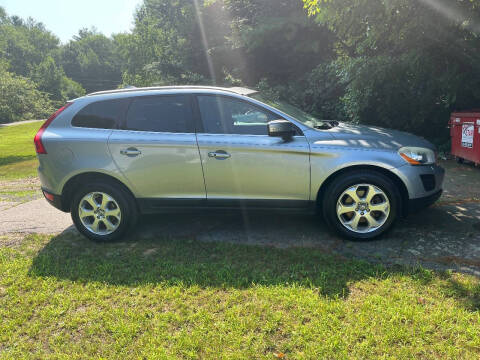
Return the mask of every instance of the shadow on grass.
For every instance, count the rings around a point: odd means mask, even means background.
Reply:
[[[480,284],[473,286],[468,286],[464,283],[457,280],[453,278],[449,278],[447,284],[443,288],[445,295],[456,298],[467,310],[472,311],[480,311]]]
[[[32,160],[36,158],[36,156],[34,155],[24,155],[22,156],[10,156],[0,157],[0,166],[8,165],[17,163],[29,160]]]
[[[156,284],[226,288],[247,288],[255,285],[280,286],[301,286],[316,289],[322,295],[334,298],[348,296],[348,283],[372,277],[379,279],[396,274],[407,274],[426,284],[432,280],[432,273],[421,269],[409,270],[399,267],[388,269],[380,265],[373,265],[363,261],[351,260],[325,253],[317,249],[299,248],[280,249],[268,247],[222,243],[207,243],[186,238],[173,240],[167,239],[148,239],[110,244],[95,244],[74,233],[67,232],[51,239],[45,247],[41,249],[34,259],[29,272],[30,276],[53,277],[81,282],[97,282],[112,285],[138,286],[148,284]]]

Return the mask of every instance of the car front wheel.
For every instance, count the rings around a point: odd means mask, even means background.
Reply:
[[[393,182],[383,174],[372,171],[364,171],[345,174],[336,179],[327,188],[323,206],[323,212],[328,224],[343,236],[354,239],[370,239],[381,235],[393,225],[399,212],[400,198],[398,190]]]
[[[95,241],[112,241],[120,238],[135,224],[137,216],[136,206],[132,197],[128,192],[116,184],[104,183],[93,183],[84,186],[74,195],[71,208],[72,219],[77,229],[88,238]]]

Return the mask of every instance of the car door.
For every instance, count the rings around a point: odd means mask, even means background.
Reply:
[[[126,113],[122,129],[114,130],[109,138],[109,149],[117,166],[130,183],[138,198],[155,199],[173,198],[178,199],[205,199],[206,196],[202,169],[195,135],[192,111],[192,96],[183,94],[171,95],[145,96],[133,97]]]
[[[197,102],[198,116],[201,120],[197,132],[197,139],[204,171],[207,196],[207,202],[229,203],[227,200],[244,200],[244,204],[251,203],[261,205],[275,204],[287,207],[307,206],[310,195],[309,191],[310,183],[309,145],[301,130],[288,142],[281,138],[267,136],[267,123],[272,120],[279,119],[279,116],[262,107],[242,99],[234,97],[197,94],[196,98]]]

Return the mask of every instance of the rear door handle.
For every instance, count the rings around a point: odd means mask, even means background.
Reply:
[[[136,148],[132,147],[128,147],[130,148],[120,150],[120,154],[131,157],[133,157],[137,156],[141,154],[141,151]]]
[[[208,152],[208,157],[213,158],[220,160],[224,160],[230,158],[231,156],[230,154],[223,150],[219,150],[212,152]]]

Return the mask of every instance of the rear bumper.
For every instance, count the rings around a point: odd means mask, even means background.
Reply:
[[[414,199],[410,199],[409,202],[408,207],[409,213],[414,213],[419,211],[431,205],[437,201],[440,197],[441,196],[443,191],[439,190],[433,194],[423,197]]]
[[[68,209],[66,209],[62,201],[62,197],[59,195],[53,194],[49,191],[45,190],[47,189],[42,188],[42,191],[45,198],[51,205],[60,210],[64,212],[68,212]]]

